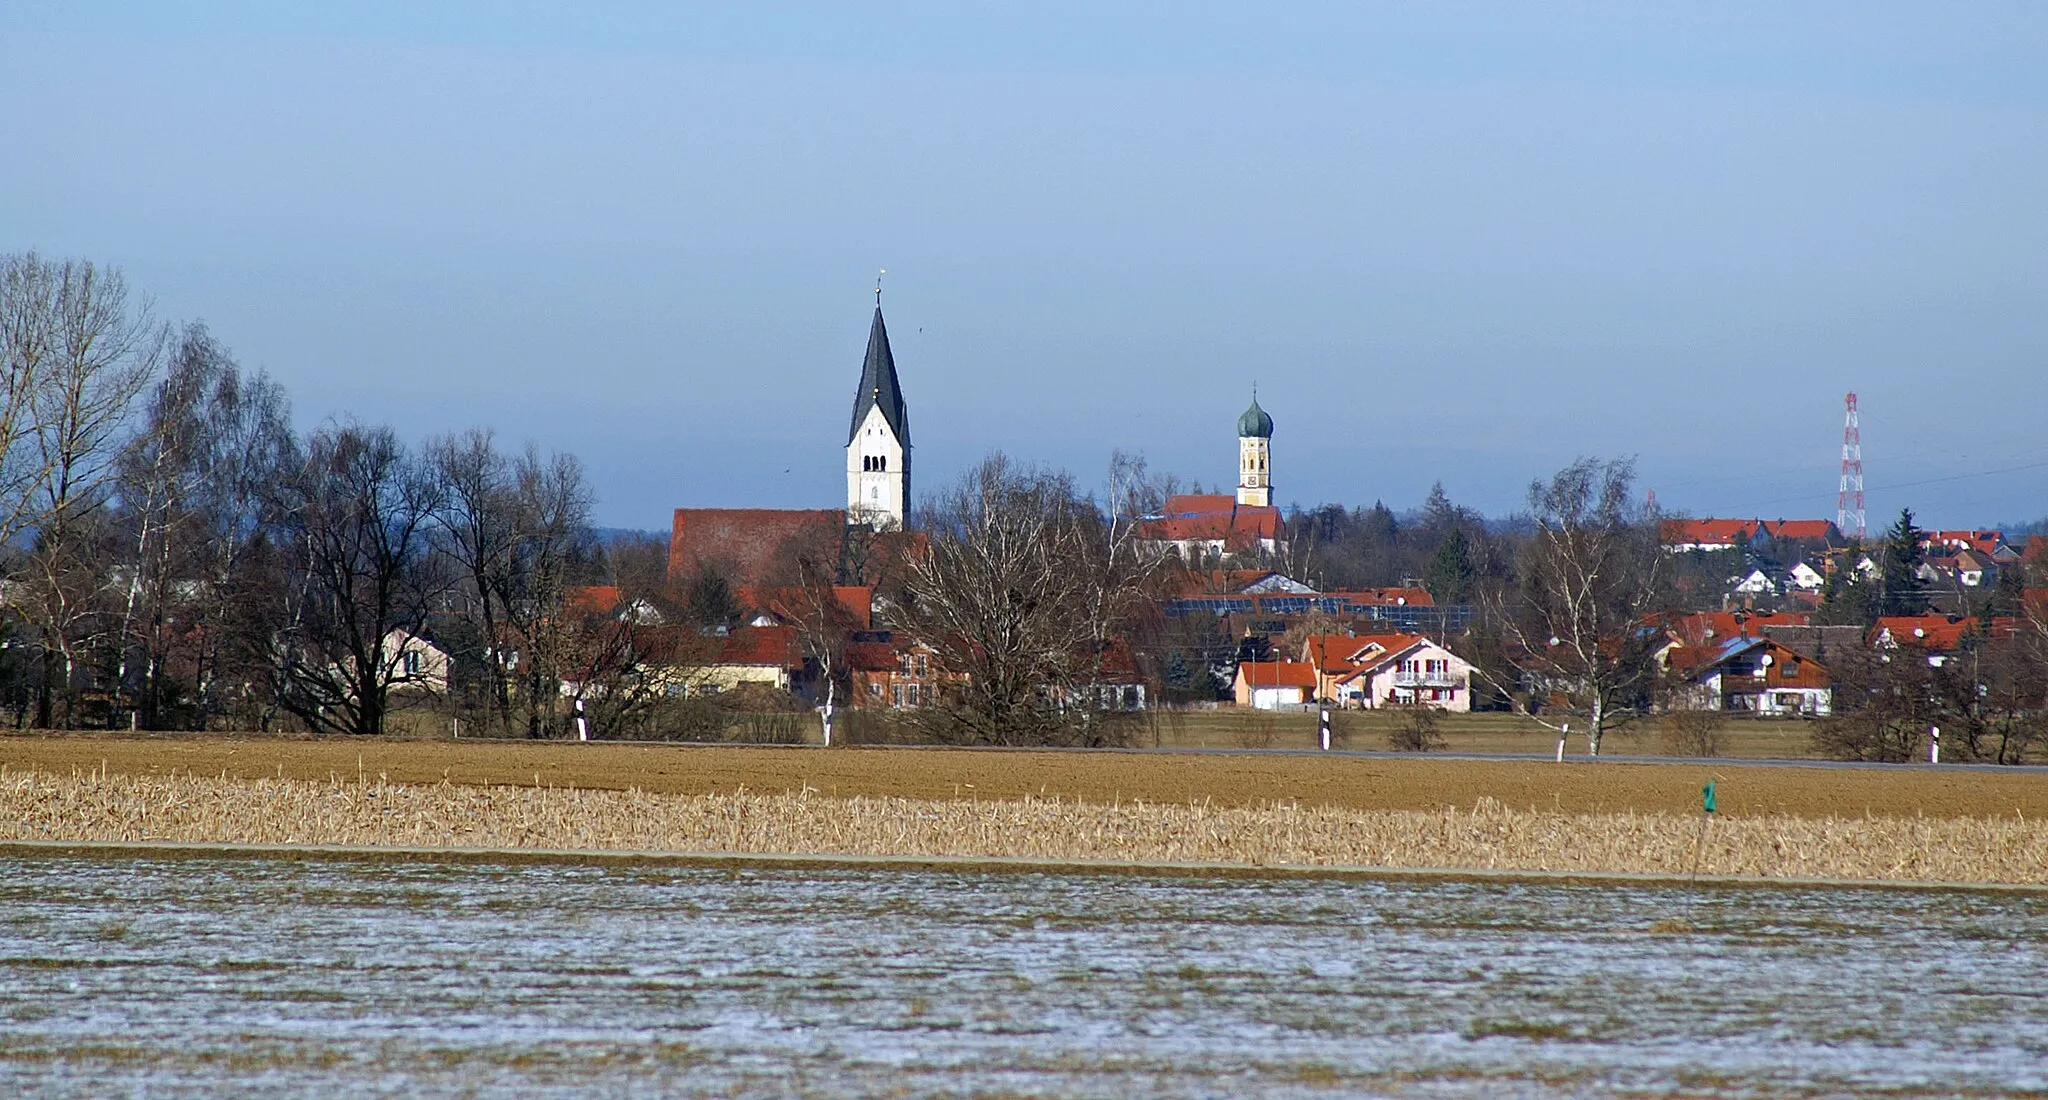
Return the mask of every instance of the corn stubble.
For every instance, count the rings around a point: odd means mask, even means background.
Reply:
[[[1760,816],[1714,820],[1703,836],[1697,816],[1637,812],[1575,813],[1513,808],[1485,797],[1469,808],[1379,811],[1277,804],[1248,808],[1142,802],[1096,804],[1040,798],[988,801],[732,793],[689,795],[577,789],[394,784],[370,777],[315,780],[0,772],[0,840],[134,841],[893,856],[931,856],[1324,866],[1686,874],[1696,865],[1700,874],[2048,885],[2048,829],[2019,816],[1958,818]]]

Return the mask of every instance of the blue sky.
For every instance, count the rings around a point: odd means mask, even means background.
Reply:
[[[1844,391],[1860,392],[1873,525],[1906,503],[1942,526],[2048,516],[2048,7],[2030,4],[802,5],[536,4],[92,4],[14,0],[0,24],[0,245],[119,264],[169,319],[204,319],[241,358],[287,383],[303,424],[346,413],[422,436],[479,424],[584,458],[610,524],[660,528],[675,505],[829,506],[843,501],[843,437],[879,266],[925,489],[950,479],[992,446],[1098,481],[1112,447],[1146,452],[1154,467],[1213,484],[1234,477],[1233,424],[1254,383],[1276,420],[1275,481],[1281,502],[1415,505],[1438,478],[1456,500],[1499,514],[1515,508],[1528,481],[1582,454],[1634,454],[1663,504],[1697,514],[1832,515]]]

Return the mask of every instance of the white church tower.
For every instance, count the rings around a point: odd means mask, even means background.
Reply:
[[[879,291],[861,378],[854,403],[850,435],[846,450],[848,486],[847,523],[870,523],[877,529],[902,529],[905,524],[910,491],[910,444],[907,415],[879,302]]]
[[[1236,496],[1236,504],[1265,507],[1271,505],[1270,442],[1274,426],[1272,418],[1259,405],[1254,394],[1252,405],[1239,417],[1238,426],[1240,441],[1240,476]]]

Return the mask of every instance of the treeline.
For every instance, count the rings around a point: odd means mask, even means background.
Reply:
[[[179,329],[154,321],[118,273],[83,261],[51,261],[30,253],[0,259],[0,578],[0,697],[17,726],[171,729],[299,727],[315,731],[384,732],[397,691],[450,677],[415,640],[432,636],[465,667],[452,671],[476,693],[479,718],[503,730],[548,733],[562,722],[558,684],[572,662],[555,629],[564,590],[606,572],[590,528],[591,493],[574,456],[502,449],[481,429],[409,446],[387,427],[340,421],[303,435],[293,431],[287,394],[261,371],[247,371],[198,323]]]

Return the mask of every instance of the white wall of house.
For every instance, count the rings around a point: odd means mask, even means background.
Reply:
[[[1421,704],[1440,710],[1463,713],[1471,711],[1471,665],[1435,642],[1423,642],[1340,684],[1337,696],[1342,705],[1364,709]]]
[[[1270,710],[1297,707],[1307,701],[1307,689],[1291,686],[1279,687],[1252,687],[1251,692],[1251,704],[1255,709]]]
[[[1824,585],[1825,579],[1823,575],[1805,562],[1800,562],[1792,566],[1788,571],[1788,581],[1791,586],[1806,591],[1819,591]]]
[[[1700,687],[1693,693],[1695,701],[1706,709],[1713,709],[1724,700],[1726,712],[1751,713],[1767,717],[1825,717],[1831,714],[1831,689],[1778,686],[1767,686],[1754,678],[1737,672],[1718,671],[1698,682]]]

